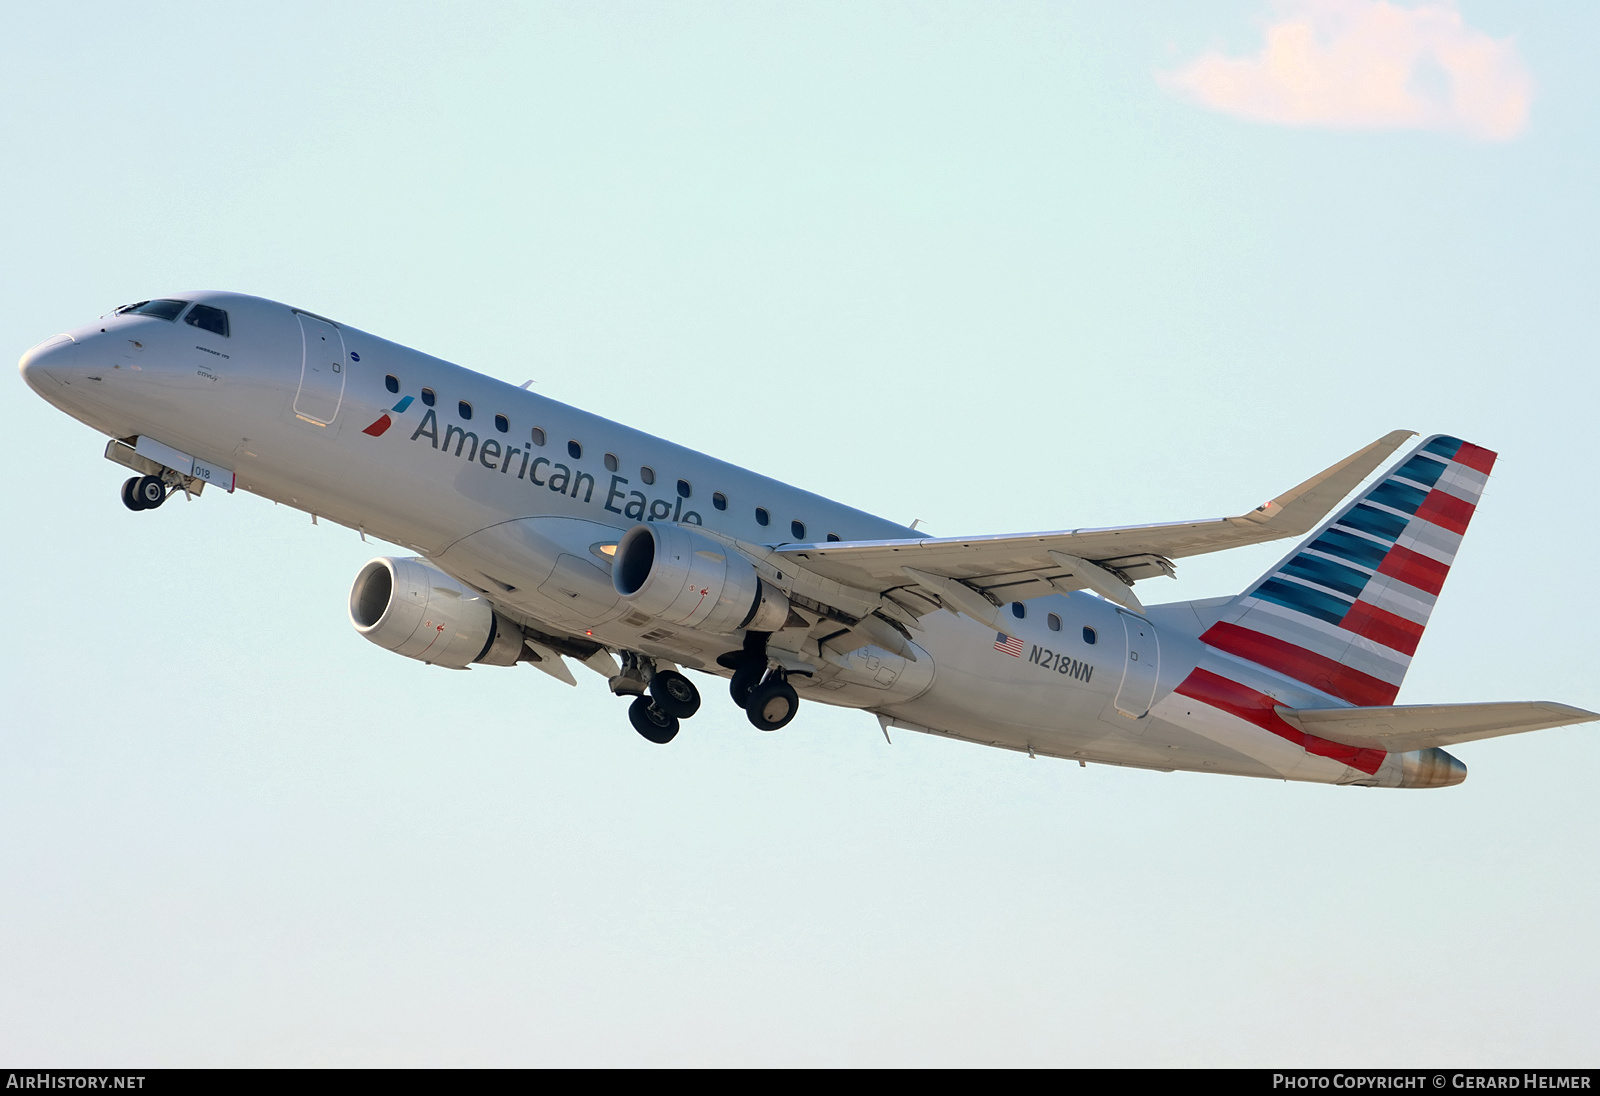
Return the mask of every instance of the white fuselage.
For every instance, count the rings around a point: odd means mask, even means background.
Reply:
[[[588,637],[606,646],[725,676],[714,659],[739,646],[738,636],[704,634],[639,616],[613,587],[606,548],[638,522],[685,522],[753,544],[915,538],[910,529],[349,327],[258,298],[214,292],[180,295],[228,310],[229,337],[161,318],[117,314],[35,348],[22,361],[27,382],[51,403],[113,438],[147,437],[235,475],[237,487],[408,548],[487,596],[497,608],[536,633]],[[1155,608],[1143,619],[1086,592],[1034,598],[1007,620],[1021,654],[1000,650],[993,629],[948,611],[922,617],[915,661],[873,646],[814,662],[814,674],[792,679],[801,697],[876,712],[886,723],[1014,749],[1105,763],[1338,783],[1397,783],[1397,758],[1376,774],[1361,772],[1172,692],[1199,665],[1223,668],[1291,707],[1328,705],[1326,695],[1211,650],[1197,639],[1202,626],[1192,607]],[[804,637],[779,632],[772,643],[803,658]],[[326,339],[343,342],[321,360],[316,345]]]

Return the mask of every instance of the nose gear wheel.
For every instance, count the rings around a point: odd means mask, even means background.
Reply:
[[[157,508],[165,501],[168,493],[166,486],[160,478],[155,476],[145,476],[128,479],[123,485],[121,493],[123,502],[128,509],[138,511]]]

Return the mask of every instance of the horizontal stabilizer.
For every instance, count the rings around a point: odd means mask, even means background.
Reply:
[[[1507,702],[1463,704],[1309,709],[1275,708],[1279,717],[1307,734],[1351,746],[1400,753],[1597,720],[1600,714],[1555,702]]]

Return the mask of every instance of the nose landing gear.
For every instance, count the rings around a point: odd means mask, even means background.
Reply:
[[[139,511],[158,508],[166,499],[168,494],[167,486],[159,476],[147,476],[129,478],[124,484],[121,492],[123,504],[130,510]]]

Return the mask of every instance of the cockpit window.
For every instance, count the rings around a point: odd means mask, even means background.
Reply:
[[[123,306],[116,311],[118,315],[134,314],[145,315],[173,322],[190,302],[170,299],[155,299]]]
[[[184,318],[184,322],[223,337],[229,337],[228,315],[226,311],[202,304],[196,304]]]

